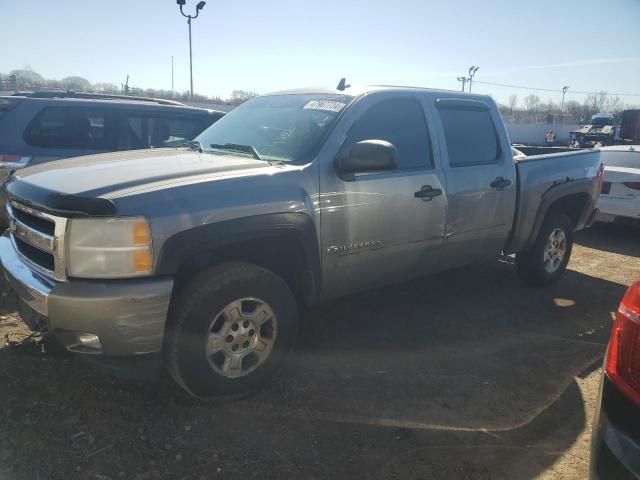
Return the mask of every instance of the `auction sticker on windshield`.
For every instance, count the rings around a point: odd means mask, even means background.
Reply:
[[[318,110],[334,112],[340,112],[347,104],[340,102],[336,101],[332,101],[326,100],[328,101],[311,101],[306,104],[303,108],[304,109]]]

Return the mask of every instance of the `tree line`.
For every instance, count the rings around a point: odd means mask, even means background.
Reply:
[[[524,97],[522,104],[519,104],[519,98],[517,94],[510,95],[507,104],[498,104],[502,115],[509,121],[521,123],[565,123],[574,123],[581,124],[588,123],[591,117],[597,113],[612,113],[618,123],[621,119],[623,110],[637,107],[630,105],[625,105],[619,96],[610,95],[604,91],[594,94],[589,94],[582,103],[575,100],[566,100],[563,105],[548,99],[545,103],[538,95],[530,94]]]
[[[91,93],[112,94],[120,94],[185,101],[189,101],[189,91],[174,91],[163,89],[142,88],[126,85],[118,85],[106,82],[92,83],[83,77],[75,76],[69,76],[59,80],[55,79],[46,79],[27,65],[22,69],[13,70],[6,74],[0,72],[0,90],[11,91],[56,90],[71,90]],[[233,91],[229,98],[211,97],[195,93],[192,100],[196,102],[211,102],[230,105],[238,105],[258,95],[257,93],[238,89]]]

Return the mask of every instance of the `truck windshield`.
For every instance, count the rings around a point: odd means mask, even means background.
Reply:
[[[352,101],[353,97],[347,95],[325,94],[289,94],[258,97],[236,108],[206,130],[195,139],[201,143],[204,151],[233,154],[237,155],[240,151],[230,149],[226,151],[216,147],[231,144],[253,147],[262,159],[293,162],[306,158],[311,154],[342,110]]]
[[[591,124],[594,125],[599,126],[612,125],[614,124],[614,120],[612,116],[593,116],[591,120]]]

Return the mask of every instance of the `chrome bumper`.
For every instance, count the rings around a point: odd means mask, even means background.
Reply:
[[[27,267],[18,256],[8,236],[2,236],[0,239],[0,259],[6,279],[16,292],[19,298],[29,307],[41,315],[48,317],[47,300],[54,284],[42,276],[34,272]]]
[[[49,329],[70,351],[109,356],[127,356],[161,352],[165,327],[173,286],[173,279],[169,277],[155,277],[140,279],[93,281],[72,280],[67,282],[57,282],[31,270],[18,256],[9,238],[4,236],[0,238],[0,262],[4,276],[16,292],[22,303],[47,319]],[[79,340],[81,335],[95,335],[99,340],[99,348],[87,349]]]

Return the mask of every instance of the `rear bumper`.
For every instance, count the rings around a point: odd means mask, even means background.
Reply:
[[[64,283],[51,280],[29,269],[17,255],[8,237],[4,236],[0,238],[0,261],[5,278],[15,290],[23,307],[23,319],[31,329],[44,329],[53,334],[68,350],[79,353],[113,357],[118,357],[157,353],[161,351],[166,321],[174,280],[169,277],[141,279],[101,281],[88,281],[72,280]],[[91,343],[89,347],[82,340],[96,335],[99,343]]]
[[[598,440],[592,451],[591,466],[591,480],[606,480],[610,479],[623,480],[635,480],[640,479],[640,446],[619,430],[612,425],[604,415],[600,420],[598,438]]]
[[[640,197],[632,198],[628,199],[624,198],[620,198],[601,196],[598,201],[597,206],[600,212],[597,218],[598,221],[613,221],[617,218],[626,218],[640,221]]]
[[[590,470],[590,480],[606,480],[610,479],[623,480],[640,480],[640,435],[638,431],[640,415],[640,408],[632,404],[611,382],[606,375],[603,375],[599,405],[594,420]]]

